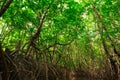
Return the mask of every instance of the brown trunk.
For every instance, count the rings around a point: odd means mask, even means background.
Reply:
[[[2,65],[1,64],[2,68],[1,66],[2,69],[0,70],[3,70],[2,78],[3,80],[7,80],[8,76],[8,69],[6,59],[4,53],[2,49],[2,46],[0,42],[0,57]]]
[[[105,26],[103,21],[98,12],[94,4],[94,1],[92,5],[97,18],[99,19],[101,25],[102,25],[101,29],[99,23],[98,24],[98,28],[100,29],[99,33],[100,31],[100,37],[101,35],[102,42],[104,49],[105,52],[110,61],[110,64],[112,68],[113,74],[114,79],[118,80],[119,79],[119,75],[118,71],[119,73],[119,68],[117,62],[119,63],[119,59],[120,55],[117,51],[113,42],[113,41],[110,36]],[[112,47],[114,53],[111,54],[109,53],[111,53],[110,50],[109,48],[108,50],[108,47],[106,43],[105,38],[104,39],[102,32],[103,34],[103,29],[106,34],[108,38],[108,40],[109,40]],[[118,56],[116,57],[112,55],[114,55]],[[112,58],[117,58],[115,59]],[[92,0],[92,1],[93,1],[94,0]]]

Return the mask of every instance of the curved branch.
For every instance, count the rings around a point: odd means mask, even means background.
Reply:
[[[6,6],[3,2],[3,5],[0,10],[0,18],[2,16],[9,7],[13,0],[8,0],[10,1],[6,2]]]

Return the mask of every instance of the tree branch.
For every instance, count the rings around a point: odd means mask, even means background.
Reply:
[[[28,52],[30,48],[30,46],[34,46],[33,45],[36,41],[36,40],[39,36],[42,29],[43,24],[44,20],[46,17],[47,13],[54,1],[54,0],[49,4],[51,5],[47,5],[49,6],[45,9],[47,10],[44,10],[44,14],[43,12],[42,17],[40,13],[38,13],[38,28],[36,32],[31,38],[29,42],[28,48],[27,51]]]
[[[9,0],[8,2],[5,1],[0,9],[0,18],[2,16],[9,7],[13,0]],[[5,4],[6,2],[6,6]]]

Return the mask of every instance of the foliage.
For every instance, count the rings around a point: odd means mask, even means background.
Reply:
[[[46,61],[49,63],[58,65],[67,66],[71,68],[76,68],[80,66],[81,65],[83,69],[87,69],[88,68],[93,69],[97,68],[102,67],[103,61],[102,63],[104,56],[108,56],[104,50],[103,40],[105,40],[106,46],[107,44],[107,49],[110,50],[110,55],[114,55],[113,47],[113,43],[118,52],[120,52],[120,17],[119,19],[120,13],[120,1],[118,0],[93,0],[95,1],[89,0],[30,0],[14,0],[11,4],[10,6],[0,19],[0,40],[2,43],[3,49],[10,48],[11,50],[15,50],[19,41],[21,41],[21,46],[20,50],[22,51],[26,54],[32,55],[32,57],[38,60]],[[40,24],[39,24],[42,19],[45,14],[45,20],[44,18],[40,33],[37,35],[39,35],[32,48],[28,53],[27,49],[28,49],[31,37],[33,37],[37,31],[39,27]],[[3,2],[0,2],[0,6],[2,6]],[[98,13],[97,15],[95,11],[95,9]],[[48,10],[46,8],[50,7]],[[111,37],[112,43],[110,40]],[[45,11],[47,11],[46,15]],[[102,23],[104,23],[104,27],[103,25]],[[94,64],[94,66],[91,65]]]

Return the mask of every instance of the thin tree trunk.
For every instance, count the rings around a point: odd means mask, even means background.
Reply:
[[[3,80],[7,80],[8,78],[8,70],[9,72],[6,60],[4,53],[2,49],[2,44],[0,42],[0,57],[2,62],[2,66],[1,64],[3,71],[2,78]]]
[[[111,64],[114,75],[113,74],[114,79],[118,80],[119,76],[118,71],[119,73],[119,68],[117,64],[115,63],[120,59],[118,59],[120,56],[116,49],[110,36],[109,35],[107,30],[105,26],[103,21],[102,20],[102,19],[98,13],[94,4],[94,1],[92,5],[96,16],[100,21],[102,26],[102,30],[99,25],[98,23],[98,29],[99,27],[100,31],[99,30],[101,38],[104,49],[105,52],[110,61],[110,65]],[[113,59],[114,56],[111,55],[109,51],[105,40],[102,33],[103,33],[103,29],[104,30],[111,44],[112,48],[114,52],[113,55],[115,54],[119,57],[117,59]],[[94,0],[92,0],[92,1],[93,1]]]

